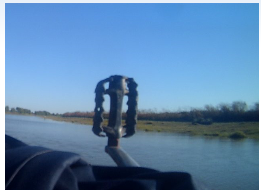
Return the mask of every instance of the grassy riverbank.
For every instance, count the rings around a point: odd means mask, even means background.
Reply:
[[[190,122],[169,122],[147,121],[141,121],[139,120],[137,124],[137,129],[149,132],[167,132],[184,134],[193,135],[206,136],[215,137],[230,138],[228,137],[235,138],[248,138],[259,139],[259,122],[240,122],[218,123],[214,123],[211,125],[194,125]],[[93,124],[92,118],[81,118],[71,117],[51,116],[47,116],[44,118],[60,121],[89,125]],[[105,120],[105,125],[107,124]]]

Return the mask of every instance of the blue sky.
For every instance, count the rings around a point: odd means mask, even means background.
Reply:
[[[134,78],[138,84],[139,98],[139,109],[169,110],[173,111],[194,108],[203,108],[206,104],[215,106],[221,103],[231,103],[235,101],[244,101],[250,106],[259,101],[259,4],[173,4],[6,4],[5,9],[5,104],[11,107],[20,107],[27,108],[33,111],[44,110],[54,113],[60,113],[76,111],[92,111],[94,107],[95,89],[97,82],[110,76],[116,74]],[[110,98],[106,98],[107,103]]]

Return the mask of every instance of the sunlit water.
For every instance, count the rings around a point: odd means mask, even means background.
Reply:
[[[137,132],[133,137],[125,139],[121,139],[121,147],[142,166],[157,169],[161,171],[184,171],[188,172],[196,179],[210,188],[217,190],[254,190],[259,189],[259,142],[256,140],[247,139],[239,141],[227,139],[207,138],[177,135],[165,133],[141,132]],[[94,165],[107,165],[116,166],[111,159],[104,151],[105,146],[107,143],[107,139],[98,137],[93,134],[90,126],[54,121],[37,117],[26,116],[5,115],[6,122],[5,127],[6,134],[10,135],[30,145],[48,147],[52,149],[74,152],[79,154],[89,162]]]

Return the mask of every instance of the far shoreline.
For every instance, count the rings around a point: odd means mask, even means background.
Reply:
[[[236,122],[218,123],[214,123],[210,125],[203,125],[199,124],[194,126],[191,122],[178,122],[174,121],[170,122],[164,121],[157,121],[137,120],[137,130],[141,131],[152,132],[162,132],[182,134],[201,136],[207,137],[226,138],[244,139],[243,138],[259,139],[259,122]],[[51,115],[47,116],[43,116],[31,114],[29,114],[5,113],[12,115],[18,115],[35,116],[53,120],[58,121],[65,122],[74,123],[93,126],[93,119],[91,118],[68,117],[64,117]],[[105,120],[103,125],[107,125],[107,120]],[[126,121],[122,121],[123,125]]]

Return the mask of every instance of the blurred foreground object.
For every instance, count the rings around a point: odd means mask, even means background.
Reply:
[[[95,91],[96,95],[95,100],[96,105],[94,110],[95,114],[93,120],[93,132],[97,135],[101,137],[108,136],[108,143],[105,149],[106,151],[119,166],[139,166],[120,146],[120,137],[129,137],[133,135],[136,130],[137,118],[137,109],[138,99],[137,84],[133,78],[128,78],[123,76],[115,75],[100,81],[97,85]],[[110,99],[110,108],[109,115],[108,126],[103,126],[103,122],[104,120],[103,116],[104,110],[103,106],[104,98],[105,94],[109,95]],[[126,121],[124,126],[122,126],[122,107],[123,99],[126,94],[128,96],[128,100],[127,105],[128,105],[128,109],[126,113]],[[109,83],[109,88],[107,89],[103,86],[107,83]],[[127,90],[126,85],[128,88]]]

